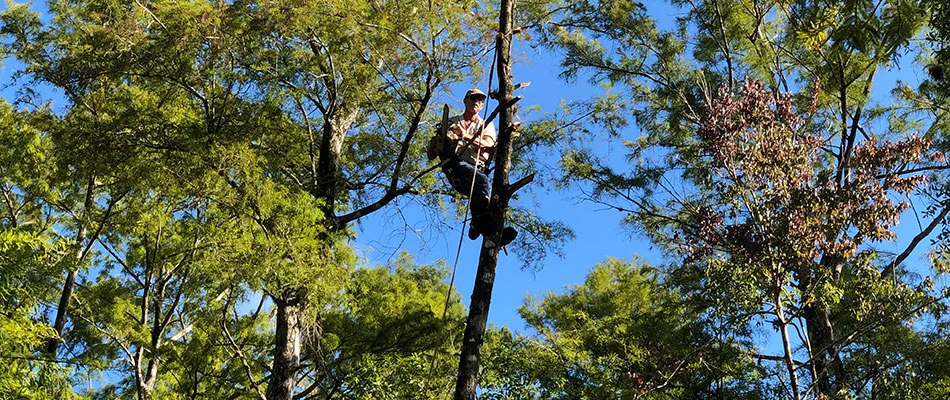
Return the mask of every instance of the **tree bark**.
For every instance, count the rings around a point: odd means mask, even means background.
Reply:
[[[793,353],[790,336],[788,332],[788,328],[789,322],[785,315],[783,303],[781,296],[781,286],[777,280],[773,284],[773,299],[777,321],[779,324],[783,347],[783,356],[782,358],[789,376],[789,384],[794,399],[799,400],[801,397],[795,363],[793,359]]]
[[[314,197],[323,200],[322,210],[326,216],[334,216],[336,210],[335,206],[342,178],[341,168],[342,162],[342,148],[348,130],[358,116],[358,110],[346,110],[346,107],[341,105],[335,114],[326,117],[320,144],[320,154],[317,164],[316,177],[317,183]],[[331,220],[331,229],[340,228],[334,225],[337,221]]]
[[[75,282],[78,275],[79,264],[84,257],[86,247],[85,245],[88,227],[88,217],[90,208],[93,206],[93,192],[95,188],[95,177],[91,176],[88,181],[86,190],[86,194],[76,237],[76,250],[74,258],[77,264],[67,273],[61,294],[61,297],[57,307],[57,311],[53,326],[53,329],[56,335],[47,342],[46,352],[51,355],[55,355],[64,330],[68,315],[68,311]]]
[[[277,311],[273,364],[265,396],[269,400],[292,400],[295,393],[301,355],[301,324],[306,305],[306,290],[301,288],[288,289],[281,297],[273,296]],[[342,150],[347,131],[358,115],[358,110],[348,110],[341,104],[336,112],[326,117],[319,146],[320,151],[314,178],[316,184],[312,196],[323,201],[320,206],[325,215],[328,231],[343,229],[334,213],[341,181]],[[328,234],[320,240],[330,239]]]
[[[497,100],[503,105],[499,120],[499,132],[495,155],[495,173],[493,179],[490,211],[495,229],[491,232],[483,232],[483,240],[461,350],[458,375],[454,398],[458,400],[473,400],[475,396],[482,344],[487,322],[500,247],[497,245],[500,241],[511,188],[508,184],[511,151],[512,147],[511,136],[513,118],[515,113],[513,106],[513,88],[511,76],[510,54],[514,8],[514,0],[501,0],[499,34],[496,39],[496,65],[499,83]]]
[[[161,361],[159,356],[162,345],[162,337],[165,331],[167,325],[163,323],[162,306],[167,293],[168,282],[164,276],[165,274],[164,268],[160,268],[158,275],[157,289],[155,294],[152,296],[151,305],[145,305],[152,307],[151,318],[150,340],[148,349],[148,359],[144,371],[138,368],[136,372],[139,385],[139,400],[150,400],[156,383],[158,379],[158,374],[159,366]],[[137,365],[141,366],[143,358],[146,352],[141,346],[138,350],[138,360]],[[147,321],[147,318],[143,318],[143,323]],[[169,314],[174,310],[168,310]]]
[[[301,297],[297,290],[293,290],[291,294],[285,299],[274,299],[277,309],[273,363],[270,378],[265,397],[269,400],[292,400],[297,382],[297,373],[300,362],[300,353],[301,315],[303,307],[300,301]]]
[[[812,349],[811,361],[815,372],[814,381],[818,393],[830,396],[837,392],[838,384],[841,378],[838,374],[840,369],[840,362],[834,340],[833,328],[827,311],[814,303],[810,303],[803,306],[803,316],[806,322],[807,336]]]

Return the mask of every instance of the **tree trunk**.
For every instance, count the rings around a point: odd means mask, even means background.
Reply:
[[[494,232],[483,232],[483,241],[461,350],[458,376],[454,399],[459,400],[473,400],[475,396],[482,344],[487,322],[498,258],[501,231],[504,226],[505,214],[510,196],[508,181],[511,149],[511,127],[514,115],[513,102],[513,86],[511,80],[510,52],[512,36],[512,24],[514,8],[514,0],[501,0],[499,32],[496,42],[497,60],[497,70],[499,81],[498,100],[503,108],[500,114],[498,142],[495,154],[495,170],[492,189],[493,194],[490,209],[495,228]]]
[[[803,308],[803,316],[806,323],[807,335],[812,351],[811,358],[816,376],[813,377],[818,393],[830,396],[837,392],[838,386],[836,382],[840,381],[836,375],[840,367],[834,340],[833,328],[827,311],[814,303],[808,303]]]
[[[300,337],[301,331],[300,318],[303,312],[303,308],[299,291],[293,293],[285,299],[274,299],[277,309],[273,363],[270,378],[265,397],[269,400],[292,400],[297,383],[296,376],[300,362]]]
[[[780,325],[780,331],[782,339],[783,349],[783,358],[789,377],[789,384],[791,387],[791,391],[795,400],[801,399],[801,397],[795,363],[794,362],[790,336],[788,332],[788,327],[789,323],[785,315],[784,310],[779,283],[776,281],[773,285],[774,292],[773,299],[777,321]]]
[[[326,216],[334,216],[336,210],[335,205],[342,178],[341,170],[342,158],[342,148],[347,132],[358,116],[358,110],[347,110],[341,105],[336,113],[325,118],[319,149],[319,158],[315,169],[316,190],[313,194],[316,199],[323,199],[322,210]],[[331,229],[336,229],[341,227],[331,226]]]
[[[53,326],[53,329],[56,335],[47,342],[46,352],[52,355],[56,354],[59,342],[64,330],[68,315],[68,311],[74,286],[78,273],[79,264],[84,257],[87,232],[88,226],[87,219],[90,209],[93,205],[93,192],[95,188],[95,176],[89,178],[87,185],[82,215],[77,232],[76,239],[76,251],[74,257],[76,265],[67,273]]]
[[[459,366],[458,376],[455,393],[455,400],[463,399],[470,400],[475,398],[475,393],[483,338],[486,327],[498,257],[498,248],[483,245],[481,252],[471,299],[470,309],[463,338]],[[499,238],[500,234],[491,234],[495,241]],[[486,238],[486,242],[490,239]]]
[[[148,359],[144,371],[137,369],[139,385],[139,400],[149,400],[153,391],[158,378],[158,373],[161,360],[159,358],[160,350],[162,346],[162,337],[166,327],[163,323],[162,306],[166,295],[168,282],[164,277],[165,272],[162,267],[158,273],[159,281],[157,287],[156,293],[152,296],[151,305],[152,310],[150,314],[152,325],[150,329],[150,339],[148,351]],[[140,367],[144,353],[140,346],[138,364]],[[147,322],[147,318],[143,318],[143,322]],[[167,312],[174,312],[170,310]]]
[[[136,379],[136,384],[137,400],[151,400],[154,388],[157,378],[158,364],[153,350],[147,362],[145,362],[146,354],[146,349],[139,347],[136,351],[135,357]],[[141,367],[144,362],[146,364],[145,371]]]
[[[802,316],[806,322],[807,339],[810,344],[812,369],[814,373],[813,379],[816,391],[819,395],[833,396],[840,388],[840,382],[845,382],[843,367],[837,349],[833,325],[827,308],[821,302],[809,301],[802,305]],[[832,279],[836,279],[843,263],[839,257],[825,254],[821,259],[819,264],[821,268],[827,268],[831,273]],[[814,290],[815,279],[811,271],[801,271],[801,281],[797,288],[803,293],[808,293]]]
[[[53,329],[56,334],[56,336],[49,339],[47,343],[46,352],[52,355],[55,355],[66,324],[68,310],[75,281],[78,274],[78,270],[74,270],[68,272],[66,276],[60,300],[58,304],[56,317],[53,325]]]

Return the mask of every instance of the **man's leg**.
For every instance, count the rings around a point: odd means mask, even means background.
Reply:
[[[477,238],[480,233],[494,230],[493,222],[490,215],[489,210],[490,199],[489,194],[490,190],[488,176],[480,171],[475,171],[474,175],[475,179],[473,191],[471,199],[470,208],[472,216],[472,227],[469,232],[469,238],[473,240]]]
[[[452,187],[457,191],[465,195],[471,192],[470,206],[472,221],[468,235],[471,240],[475,240],[481,233],[496,230],[488,210],[490,199],[490,182],[486,174],[476,170],[471,164],[458,160],[454,160],[443,166],[443,171],[447,176]],[[518,235],[513,227],[506,227],[502,233],[501,246],[507,245]]]
[[[474,240],[481,232],[490,229],[490,225],[486,225],[486,221],[490,223],[490,219],[487,213],[489,202],[489,181],[487,176],[480,171],[478,171],[469,163],[459,160],[452,160],[443,167],[443,171],[446,175],[451,186],[460,193],[467,196],[471,192],[470,204],[470,208],[472,216],[472,225],[473,229],[469,231],[469,237]]]
[[[454,160],[449,162],[442,168],[448,179],[451,186],[460,193],[468,197],[471,192],[471,209],[475,212],[481,213],[486,210],[489,202],[489,181],[487,176],[480,171],[478,171],[470,164],[466,162],[458,160]]]
[[[451,160],[441,168],[447,177],[451,186],[457,191],[463,195],[468,196],[470,192],[473,192],[472,184],[472,180],[477,178],[474,167],[469,163],[459,160]]]

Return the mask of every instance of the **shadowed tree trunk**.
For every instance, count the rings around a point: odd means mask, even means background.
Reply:
[[[46,352],[55,355],[58,348],[59,342],[64,330],[68,315],[68,310],[78,272],[78,264],[83,257],[84,250],[87,233],[87,227],[86,222],[89,210],[92,206],[95,177],[90,177],[88,181],[82,214],[82,219],[76,235],[76,250],[74,260],[78,263],[67,274],[64,283],[53,326],[56,337],[51,338],[47,343]]]
[[[495,173],[493,179],[490,209],[494,230],[489,232],[482,232],[483,240],[461,350],[458,376],[454,399],[459,400],[473,400],[475,396],[482,344],[487,322],[499,253],[501,236],[510,197],[519,188],[531,181],[533,175],[511,185],[508,184],[510,161],[512,146],[511,136],[515,112],[514,105],[521,97],[513,97],[513,87],[511,75],[510,53],[513,36],[513,19],[515,2],[511,0],[501,0],[499,33],[496,39],[496,65],[499,83],[497,98],[501,111],[499,115],[499,130],[498,141],[495,153]]]

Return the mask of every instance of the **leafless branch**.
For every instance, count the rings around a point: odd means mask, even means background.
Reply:
[[[890,263],[882,270],[881,275],[885,277],[892,275],[896,267],[912,254],[914,250],[920,243],[922,241],[931,234],[936,227],[942,224],[944,220],[950,212],[950,204],[948,204],[943,207],[938,215],[932,220],[928,226],[916,235],[914,237],[904,250]]]

